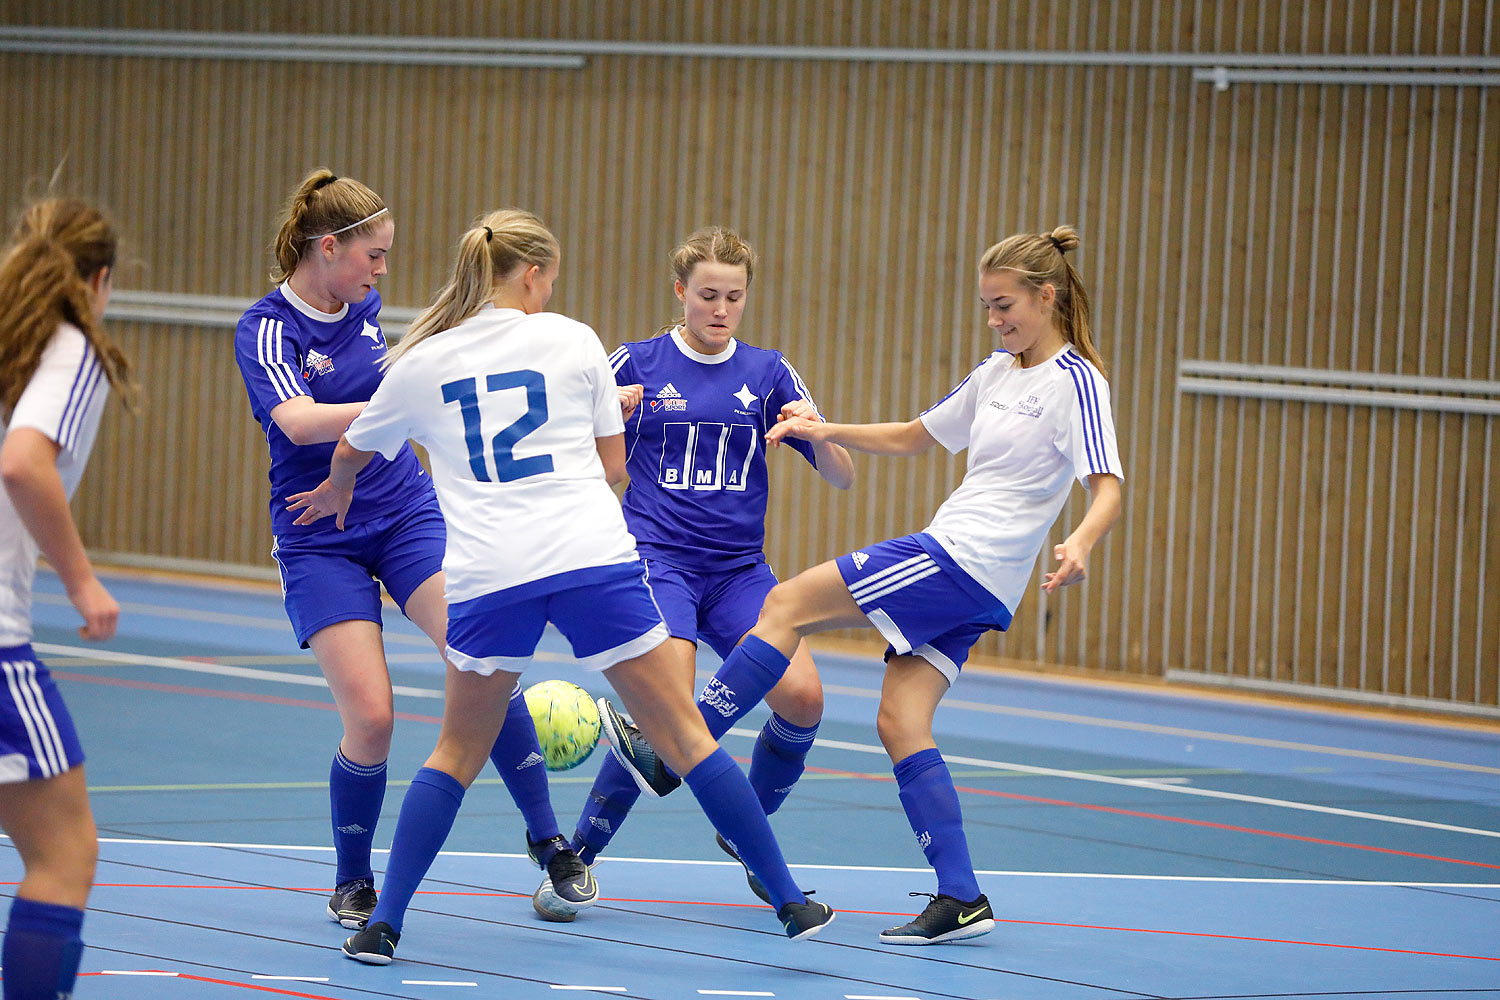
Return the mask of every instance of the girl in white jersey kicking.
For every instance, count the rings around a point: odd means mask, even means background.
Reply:
[[[604,671],[666,763],[688,785],[711,820],[766,886],[786,934],[795,940],[812,935],[834,918],[829,906],[808,901],[793,881],[746,776],[710,735],[690,693],[671,672],[666,627],[645,582],[641,563],[610,485],[625,476],[623,422],[616,383],[601,343],[591,327],[546,311],[561,254],[554,236],[532,214],[510,209],[490,214],[462,236],[453,277],[393,352],[385,379],[336,446],[328,480],[293,499],[302,524],[333,513],[342,527],[359,470],[378,453],[394,456],[410,438],[426,447],[448,528],[444,565],[448,606],[446,700],[438,745],[413,780],[402,805],[381,896],[367,926],[343,945],[346,956],[375,965],[391,962],[410,899],[449,832],[466,789],[478,774],[503,724],[511,692],[550,620],[565,635],[583,666]]]
[[[84,623],[78,632],[85,640],[107,640],[115,634],[120,607],[93,573],[68,506],[93,444],[110,385],[131,393],[128,362],[100,325],[110,293],[117,238],[112,225],[97,209],[77,199],[47,198],[28,207],[0,261],[0,473],[0,671],[0,824],[20,855],[25,873],[11,905],[1,958],[4,1000],[54,1000],[71,995],[83,947],[81,928],[98,852],[95,828],[87,797],[81,745],[60,693],[31,648],[31,592],[39,551],[47,556]]]
[[[1093,497],[1084,519],[1054,551],[1056,565],[1043,579],[1048,592],[1083,580],[1089,552],[1120,514],[1122,477],[1103,366],[1091,340],[1086,290],[1066,256],[1080,245],[1074,229],[1062,226],[1045,235],[1015,235],[986,250],[979,263],[979,295],[1001,349],[980,363],[950,394],[911,422],[844,425],[791,416],[770,430],[766,438],[835,442],[871,454],[912,455],[939,444],[951,452],[969,450],[966,476],[923,532],[871,545],[813,568],[771,590],[758,623],[725,664],[740,656],[780,670],[803,637],[825,630],[873,625],[890,643],[876,727],[893,764],[902,806],[938,880],[938,892],[916,920],[880,934],[887,944],[922,945],[975,937],[993,929],[993,912],[977,883],[964,834],[957,791],[932,737],[933,714],[980,635],[1007,627],[1032,574],[1038,553],[1076,478],[1088,485]]]

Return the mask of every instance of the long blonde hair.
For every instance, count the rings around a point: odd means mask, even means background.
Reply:
[[[0,411],[8,418],[41,360],[44,349],[63,321],[81,330],[97,356],[110,385],[118,391],[128,407],[133,405],[137,387],[130,381],[130,362],[94,317],[92,292],[88,284],[104,267],[113,268],[118,247],[117,233],[111,221],[95,207],[78,198],[49,197],[34,202],[24,209],[0,261]]]
[[[751,245],[732,230],[717,225],[696,230],[674,248],[669,255],[669,263],[676,280],[686,286],[695,267],[700,263],[711,262],[746,268],[746,288],[752,281],[757,257]],[[657,329],[658,334],[674,329],[683,322],[681,316]]]
[[[1093,342],[1090,321],[1090,302],[1082,280],[1066,256],[1080,247],[1081,241],[1076,231],[1070,226],[1058,226],[1048,233],[1013,235],[987,249],[979,260],[980,273],[1008,270],[1017,272],[1030,288],[1036,290],[1045,284],[1052,284],[1056,294],[1054,307],[1058,314],[1062,333],[1068,343],[1103,374],[1107,374],[1104,363]]]
[[[296,269],[309,242],[327,234],[337,234],[342,241],[369,234],[378,225],[390,217],[386,204],[375,192],[359,181],[346,177],[338,177],[328,168],[318,168],[307,175],[289,197],[282,210],[280,227],[272,246],[277,263],[270,275],[271,281],[278,284],[286,280]]]
[[[520,266],[547,268],[560,258],[560,249],[557,240],[536,215],[524,210],[511,208],[495,211],[479,219],[460,238],[452,277],[428,307],[420,313],[394,348],[387,355],[384,363],[387,368],[419,343],[470,318],[495,296],[495,283],[509,276]]]

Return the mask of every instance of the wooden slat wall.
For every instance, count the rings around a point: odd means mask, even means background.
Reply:
[[[986,244],[1013,231],[1077,225],[1129,475],[1126,515],[1093,558],[1089,583],[1050,600],[1034,589],[1008,635],[985,640],[980,652],[1146,675],[1177,669],[1496,705],[1500,633],[1500,524],[1489,497],[1497,459],[1495,418],[1178,394],[1176,364],[1198,358],[1495,380],[1500,359],[1499,95],[1494,88],[1243,85],[1218,93],[1182,68],[994,67],[592,56],[582,71],[0,55],[1,191],[10,205],[65,158],[68,184],[111,205],[140,264],[120,276],[126,287],[253,298],[263,292],[276,206],[305,170],[323,163],[381,190],[399,220],[386,301],[420,306],[441,282],[455,233],[480,209],[520,203],[548,219],[565,247],[555,308],[595,325],[607,344],[646,335],[674,311],[663,257],[673,241],[708,221],[736,226],[762,251],[745,339],[784,349],[836,420],[906,419],[941,395],[993,347],[975,299],[973,264]],[[0,13],[4,23],[144,28],[964,48],[1228,52],[1494,54],[1496,0],[1160,2],[653,2],[375,4],[355,24],[333,0],[237,7],[128,0],[106,16],[84,0],[20,0]],[[266,564],[264,449],[250,421],[225,331],[128,325],[118,331],[138,359],[151,404],[140,420],[112,418],[78,505],[86,538],[101,549]],[[769,556],[786,573],[879,538],[920,528],[962,474],[962,458],[858,459],[860,482],[839,495],[790,458],[776,461]],[[1059,540],[1086,508],[1078,491],[1055,532]]]

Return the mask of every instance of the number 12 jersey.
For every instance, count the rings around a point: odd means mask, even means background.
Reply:
[[[637,560],[637,553],[598,455],[595,439],[619,434],[624,430],[616,384],[598,336],[586,325],[554,313],[531,314],[486,306],[476,315],[416,346],[391,367],[367,406],[345,434],[354,448],[394,456],[408,438],[427,448],[434,483],[448,529],[444,566],[449,605],[494,593],[567,575],[573,586],[588,584],[588,570]]]

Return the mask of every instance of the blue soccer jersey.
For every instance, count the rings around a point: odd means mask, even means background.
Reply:
[[[622,500],[626,519],[642,556],[698,572],[721,571],[762,562],[768,490],[765,434],[786,402],[813,399],[801,377],[779,351],[757,348],[733,339],[722,353],[708,356],[693,350],[675,329],[645,341],[622,344],[609,358],[619,385],[643,384],[644,400],[625,428],[630,482]],[[785,441],[816,467],[812,443],[790,438]]]
[[[325,314],[304,303],[285,283],[252,306],[241,318],[236,329],[236,357],[250,400],[252,412],[263,428],[270,452],[271,515],[274,533],[279,537],[311,531],[332,530],[332,520],[304,526],[292,525],[298,514],[287,511],[286,496],[314,489],[327,477],[336,442],[300,446],[293,443],[269,416],[274,407],[298,395],[308,395],[317,403],[368,402],[384,376],[379,364],[388,351],[378,320],[380,297],[373,290],[361,304],[347,305],[337,314]],[[358,523],[420,503],[433,495],[431,483],[408,444],[391,461],[377,455],[356,479],[355,497],[345,522]]]

